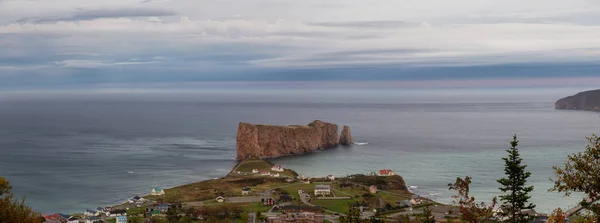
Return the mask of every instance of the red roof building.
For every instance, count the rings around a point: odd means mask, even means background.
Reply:
[[[395,175],[393,171],[390,169],[381,169],[383,170],[379,170],[379,175],[382,176],[390,176]]]

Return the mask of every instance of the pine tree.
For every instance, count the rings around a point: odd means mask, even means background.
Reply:
[[[423,212],[417,216],[417,222],[420,223],[435,223],[436,221],[432,213],[432,210],[429,203],[427,203],[423,209]]]
[[[526,186],[527,180],[532,173],[525,171],[526,165],[522,164],[523,159],[521,158],[517,147],[519,142],[514,134],[510,149],[505,151],[509,153],[508,157],[502,158],[505,162],[505,171],[506,177],[496,181],[502,185],[499,189],[504,193],[499,197],[503,204],[501,207],[503,208],[502,216],[508,217],[507,221],[513,223],[526,223],[533,220],[534,216],[530,216],[524,213],[523,210],[536,208],[534,204],[527,202],[532,197],[528,194],[533,191],[534,187],[532,186]]]

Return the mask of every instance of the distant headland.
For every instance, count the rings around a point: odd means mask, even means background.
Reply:
[[[600,111],[600,89],[594,90],[577,93],[576,95],[569,96],[565,98],[559,99],[555,104],[555,109],[568,110],[575,110],[596,111]]]
[[[344,126],[341,136],[338,133],[338,125],[329,123],[318,120],[316,120],[305,126],[296,125],[286,126],[262,125],[258,125],[241,122],[239,124],[237,136],[237,159],[242,160],[252,158],[271,158],[290,155],[309,153],[319,149],[324,149],[336,147],[339,145],[352,145],[352,138],[349,126]]]

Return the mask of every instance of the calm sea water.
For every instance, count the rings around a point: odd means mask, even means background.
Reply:
[[[576,92],[551,90],[513,90],[472,92],[468,91],[407,91],[292,91],[281,90],[252,93],[236,91],[208,92],[189,94],[127,94],[7,97],[0,98],[0,175],[9,178],[17,195],[27,196],[27,203],[42,212],[82,212],[87,208],[115,204],[135,195],[149,193],[151,186],[168,187],[223,176],[235,164],[235,137],[238,122],[277,124],[306,124],[316,119],[351,126],[354,139],[369,145],[332,149],[308,155],[280,158],[274,161],[308,176],[340,175],[370,172],[389,167],[404,177],[407,184],[420,187],[415,192],[449,203],[451,194],[445,186],[459,176],[473,176],[472,192],[480,199],[487,199],[498,194],[496,179],[503,176],[502,158],[513,133],[519,134],[521,154],[533,175],[529,182],[535,186],[532,201],[538,205],[538,211],[547,212],[556,207],[567,207],[576,203],[579,197],[566,198],[559,194],[546,192],[551,186],[552,166],[563,163],[567,155],[584,149],[585,136],[600,132],[598,113],[554,110],[553,103],[556,98]]]

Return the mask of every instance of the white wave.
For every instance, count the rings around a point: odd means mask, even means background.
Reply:
[[[368,145],[368,142],[355,142],[352,144],[360,146],[364,145]]]
[[[126,173],[131,174],[135,173],[133,172],[135,171],[129,171]]]

